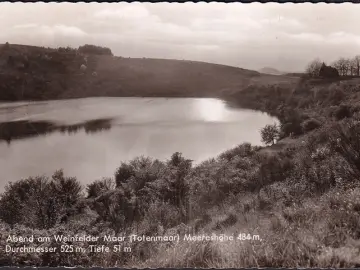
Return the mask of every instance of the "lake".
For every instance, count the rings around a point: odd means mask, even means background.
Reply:
[[[222,100],[203,98],[86,98],[80,99],[38,102],[0,103],[0,168],[1,174],[0,187],[2,191],[7,182],[38,175],[51,175],[55,170],[63,168],[66,176],[76,176],[84,185],[107,176],[112,176],[120,163],[141,155],[166,160],[175,152],[181,152],[185,158],[193,159],[197,163],[218,155],[224,151],[244,142],[249,142],[255,145],[261,145],[260,129],[266,125],[276,123],[277,119],[259,111],[229,108]]]

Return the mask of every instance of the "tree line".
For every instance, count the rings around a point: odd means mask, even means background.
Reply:
[[[98,46],[86,44],[84,45],[79,47],[78,50],[81,53],[86,54],[103,55],[108,55],[113,56],[113,54],[111,50],[109,48],[105,47]]]
[[[352,58],[346,58],[342,57],[332,63],[330,67],[336,69],[338,75],[336,76],[360,76],[360,55],[358,55]],[[321,71],[322,67],[328,67],[325,63],[318,58],[308,64],[305,71],[306,75],[310,76],[311,77],[317,77],[321,76]],[[333,72],[331,77],[335,77]]]

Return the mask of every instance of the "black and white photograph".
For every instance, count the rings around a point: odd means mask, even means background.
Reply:
[[[0,266],[31,267],[212,268],[360,268],[360,30],[359,26],[360,6],[352,3],[333,4],[317,3],[224,3],[218,2],[154,3],[128,2],[108,3],[44,3],[0,2]]]

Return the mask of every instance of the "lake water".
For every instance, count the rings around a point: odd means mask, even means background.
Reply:
[[[267,124],[278,122],[275,118],[257,111],[229,108],[222,100],[202,98],[88,98],[82,99],[25,103],[0,103],[0,189],[2,190],[6,183],[30,176],[43,175],[50,175],[56,170],[62,168],[67,176],[76,176],[84,185],[106,176],[112,176],[120,163],[141,155],[166,160],[176,151],[183,153],[184,157],[192,159],[197,163],[216,156],[224,151],[244,142],[249,142],[255,145],[261,145],[259,130]]]

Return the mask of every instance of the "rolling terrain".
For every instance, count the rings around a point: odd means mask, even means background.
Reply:
[[[117,57],[109,55],[87,55],[79,53],[75,50],[63,51],[56,49],[19,45],[1,46],[0,51],[0,100],[10,101],[29,100],[41,100],[75,98],[101,96],[111,96],[122,97],[126,96],[161,97],[220,97],[254,84],[260,84],[295,83],[299,78],[261,74],[259,72],[230,66],[183,60],[175,60]],[[9,57],[15,58],[15,64],[9,65]],[[80,69],[82,63],[88,68],[84,71]]]
[[[281,72],[278,70],[274,68],[269,67],[265,67],[261,69],[260,68],[259,72],[264,74],[275,75],[281,75],[285,73]]]

